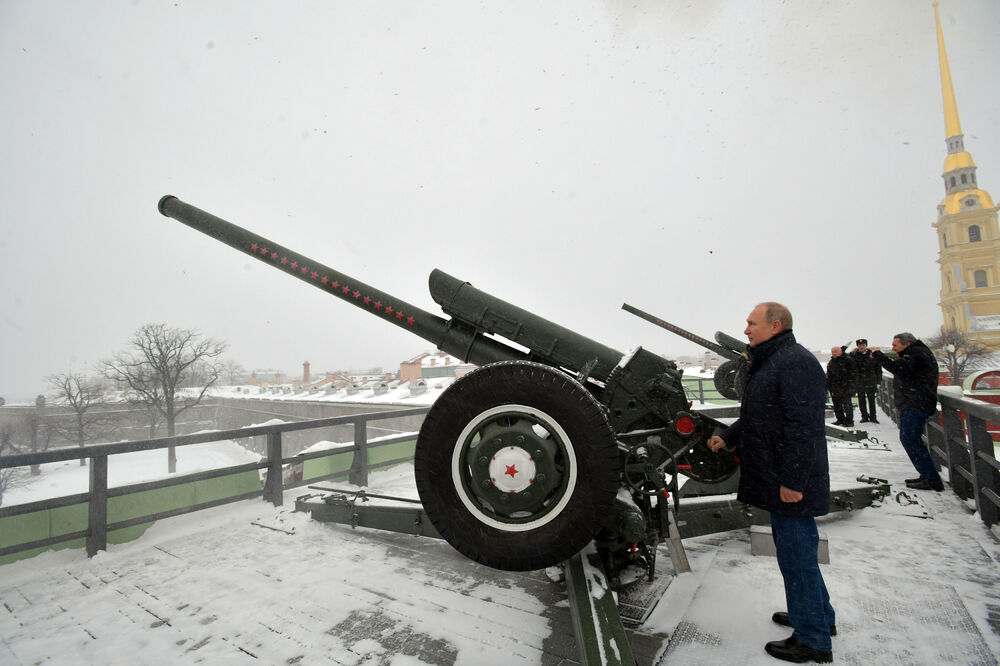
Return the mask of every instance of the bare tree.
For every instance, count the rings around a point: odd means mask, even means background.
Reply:
[[[111,359],[103,361],[105,376],[126,385],[146,407],[149,412],[161,414],[166,423],[168,436],[174,436],[176,419],[183,412],[200,403],[209,388],[215,384],[221,375],[222,367],[218,359],[227,347],[226,343],[203,337],[197,332],[190,329],[170,328],[162,324],[145,324],[133,334],[126,350],[115,354]],[[176,472],[176,448],[171,446],[168,450],[168,472]],[[195,373],[200,381],[190,390],[180,391]]]
[[[955,385],[960,385],[965,370],[969,363],[991,354],[991,350],[980,342],[970,337],[964,332],[941,327],[939,335],[928,338],[925,343],[934,352],[935,356],[943,361],[947,366],[951,383]]]
[[[149,439],[156,438],[160,424],[164,419],[163,398],[161,389],[157,386],[150,384],[147,390],[142,392],[130,389],[125,392],[125,400],[134,409],[140,409],[145,412],[149,430]]]
[[[44,396],[39,396],[36,400],[36,409],[24,418],[23,430],[25,437],[19,437],[24,443],[20,445],[13,445],[14,452],[23,453],[37,453],[47,450],[51,444],[55,431],[45,415],[45,405]],[[41,465],[33,463],[30,467],[30,476],[37,476],[41,475]]]
[[[6,491],[18,486],[24,482],[23,474],[16,468],[0,468],[0,507],[3,503],[3,498]],[[0,456],[16,454],[20,452],[13,442],[13,428],[7,423],[0,431]]]
[[[28,412],[21,418],[5,424],[0,434],[2,440],[1,455],[11,454],[39,453],[47,450],[51,444],[55,434],[45,412],[45,399],[44,395],[38,395],[35,402],[35,409]],[[29,466],[31,476],[37,476],[41,474],[41,464],[33,464]]]
[[[68,407],[72,412],[72,418],[67,420],[52,416],[48,422],[51,428],[70,441],[74,442],[81,448],[87,443],[105,436],[115,429],[114,419],[100,409],[105,403],[103,390],[98,383],[80,372],[68,372],[52,374],[46,378],[56,404]],[[80,466],[86,465],[86,458],[80,458]]]
[[[229,384],[233,385],[237,384],[238,380],[246,374],[245,368],[236,361],[228,360],[224,362],[225,375]]]

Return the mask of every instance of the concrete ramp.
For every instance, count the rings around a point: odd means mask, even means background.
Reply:
[[[837,611],[838,636],[832,639],[835,662],[860,665],[952,663],[957,664],[996,664],[996,660],[957,591],[946,581],[860,572],[834,565],[823,565],[823,574]],[[684,608],[670,637],[661,665],[675,664],[715,666],[719,664],[775,664],[775,660],[762,650],[766,641],[785,639],[791,631],[769,621],[773,611],[786,609],[782,581],[775,560],[723,548],[714,552],[688,547],[694,569],[703,571],[694,585],[682,586],[676,580],[659,603]],[[769,559],[772,566],[760,566]]]

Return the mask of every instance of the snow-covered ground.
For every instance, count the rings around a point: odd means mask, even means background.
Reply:
[[[289,510],[298,491],[289,491],[281,509],[255,499],[158,522],[138,541],[113,546],[89,560],[81,550],[49,552],[32,559],[0,567],[0,663],[172,664],[177,663],[308,663],[406,665],[422,663],[497,664],[545,663],[553,612],[568,612],[563,604],[552,608],[538,600],[538,581],[516,573],[480,578],[480,569],[440,542],[321,524]],[[994,664],[1000,651],[996,617],[1000,585],[1000,547],[995,537],[952,491],[900,494],[903,479],[915,476],[890,421],[884,416],[866,446],[831,440],[830,456],[834,487],[855,485],[860,473],[890,480],[894,493],[881,506],[821,518],[821,531],[828,537],[831,563],[822,567],[838,614],[834,652],[837,662],[859,664]],[[747,529],[685,540],[693,572],[675,576],[641,632],[662,639],[663,664],[777,664],[762,650],[765,641],[784,638],[789,631],[770,622],[771,612],[785,608],[775,559],[750,556]],[[415,498],[411,468],[406,466],[372,475],[371,491]],[[669,558],[663,557],[660,566],[669,573]]]

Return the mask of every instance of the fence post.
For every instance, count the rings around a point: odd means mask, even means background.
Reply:
[[[88,513],[88,531],[86,539],[86,550],[89,557],[93,557],[98,551],[107,550],[107,504],[108,464],[107,455],[94,455],[90,461],[90,473]]]
[[[924,434],[936,469],[940,470],[941,466],[938,459],[943,459],[943,464],[949,471],[949,475],[952,468],[947,443],[947,437],[941,422],[944,409],[942,405],[942,410],[929,417],[926,422]]]
[[[957,409],[949,405],[945,405],[942,400],[943,425],[944,427],[949,468],[949,479],[955,493],[962,499],[968,499],[974,496],[973,486],[957,468],[967,466],[970,458],[968,447],[966,443],[965,429]]]
[[[367,424],[365,419],[360,415],[354,423],[354,454],[351,467],[349,471],[349,480],[351,484],[358,486],[367,486],[368,482],[368,454],[366,436],[366,432]]]
[[[265,501],[270,500],[274,506],[281,506],[283,502],[282,455],[281,431],[267,433],[267,448],[268,464],[266,480],[263,494]]]
[[[996,470],[990,465],[984,461],[980,460],[980,456],[994,458],[994,444],[984,419],[967,414],[966,419],[969,434],[970,452],[970,469],[973,479],[973,493],[977,509],[983,522],[988,526],[995,524],[1000,520],[998,509],[989,499],[982,497],[982,489],[987,488],[992,489],[997,488],[996,477]]]
[[[889,416],[892,421],[898,425],[899,421],[898,415],[898,411],[896,407],[892,387],[892,378],[883,375],[879,386],[877,400],[885,413]]]

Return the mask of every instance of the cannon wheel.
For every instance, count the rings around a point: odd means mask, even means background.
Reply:
[[[487,365],[458,380],[439,397],[425,419],[417,440],[414,466],[417,489],[425,510],[434,527],[453,547],[470,558],[494,568],[515,571],[535,570],[560,563],[584,548],[610,512],[619,488],[621,465],[616,440],[599,404],[579,382],[561,371],[542,364],[516,361]]]
[[[743,358],[725,362],[717,368],[714,378],[715,387],[724,398],[735,400],[740,400],[746,383],[749,366]]]

